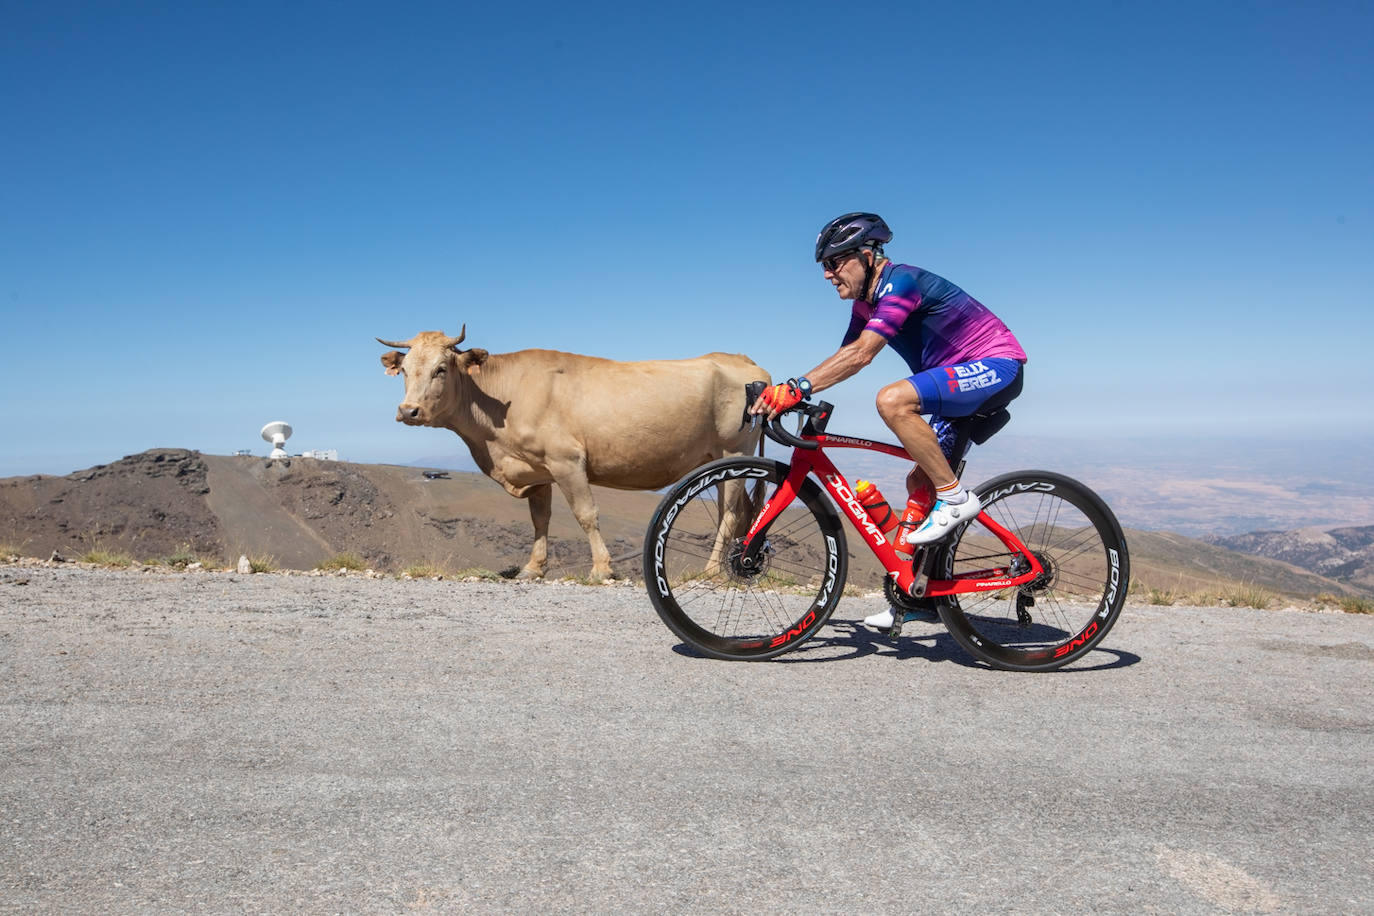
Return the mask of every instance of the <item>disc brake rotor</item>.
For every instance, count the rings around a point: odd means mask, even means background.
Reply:
[[[766,573],[770,565],[773,553],[771,543],[766,540],[752,558],[746,557],[741,540],[737,539],[731,546],[728,564],[729,575],[734,580],[740,582],[749,582]]]

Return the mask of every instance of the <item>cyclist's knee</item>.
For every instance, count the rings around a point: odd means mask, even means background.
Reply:
[[[876,407],[881,417],[885,419],[920,412],[920,398],[915,388],[906,379],[888,385],[881,389],[876,396]]]

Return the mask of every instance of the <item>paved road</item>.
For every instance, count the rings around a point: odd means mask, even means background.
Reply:
[[[935,627],[911,626],[895,646],[854,626],[878,600],[846,598],[824,637],[777,663],[745,664],[702,660],[680,651],[636,588],[231,575],[178,575],[0,567],[0,908],[7,912],[559,912],[1348,913],[1374,910],[1374,715],[1370,703],[1374,618],[1294,612],[1129,606],[1104,647],[1077,671],[1032,676],[977,668]]]

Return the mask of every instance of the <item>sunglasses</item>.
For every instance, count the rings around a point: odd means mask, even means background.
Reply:
[[[850,258],[856,258],[860,256],[856,251],[845,251],[845,254],[838,254],[819,263],[822,266],[832,273],[837,272],[841,265]]]

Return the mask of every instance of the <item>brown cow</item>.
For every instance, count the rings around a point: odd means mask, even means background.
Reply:
[[[557,484],[587,535],[593,558],[591,577],[596,582],[612,575],[610,556],[599,531],[591,485],[635,490],[664,488],[699,465],[719,457],[753,452],[760,432],[742,423],[747,383],[770,380],[768,373],[742,354],[713,353],[686,360],[625,362],[535,348],[502,354],[458,347],[465,337],[465,325],[456,339],[439,332],[422,332],[406,342],[377,341],[406,352],[389,351],[380,358],[388,374],[404,373],[406,389],[395,418],[401,423],[451,429],[465,441],[478,467],[515,497],[528,499],[536,540],[520,577],[540,577],[546,568],[552,485]]]

